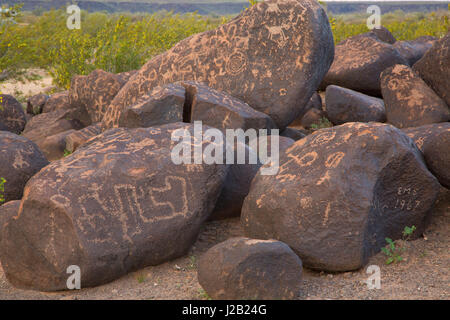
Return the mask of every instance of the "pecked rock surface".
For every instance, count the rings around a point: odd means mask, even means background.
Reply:
[[[208,165],[204,164],[176,165],[172,162],[170,150],[175,142],[171,141],[171,133],[178,129],[186,129],[193,136],[193,125],[177,123],[161,127],[134,129],[120,128],[109,130],[88,142],[71,155],[49,165],[30,180],[25,190],[18,216],[5,226],[0,247],[0,256],[7,279],[16,287],[45,291],[66,290],[67,268],[71,265],[78,265],[81,271],[81,287],[87,287],[102,284],[145,266],[158,264],[185,254],[196,239],[201,225],[208,217],[215,205],[228,169],[226,165]],[[202,146],[206,148],[210,143],[204,141]]]
[[[97,123],[76,131],[69,133],[65,138],[65,149],[72,153],[79,147],[85,143],[90,139],[102,133],[101,123]]]
[[[4,131],[0,131],[0,177],[3,177],[6,181],[4,186],[5,190],[4,194],[6,201],[21,199],[25,185],[31,177],[48,164],[48,162],[44,155],[34,143],[25,137]]]
[[[70,130],[77,130],[82,128],[83,124],[77,119],[74,116],[73,109],[60,109],[55,111],[41,114],[35,116],[27,123],[23,132],[23,136],[36,143],[39,147],[43,146],[45,139],[54,135]]]
[[[381,86],[383,98],[385,102],[387,121],[395,126],[399,128],[419,126],[434,123],[450,121],[450,110],[445,103],[409,66],[401,65],[395,65],[383,71],[381,75]]]
[[[265,114],[252,109],[249,105],[239,100],[224,92],[220,92],[200,83],[191,81],[187,81],[182,83],[186,90],[188,101],[185,102],[185,107],[188,106],[189,110],[185,110],[185,114],[188,113],[190,118],[184,120],[189,120],[190,122],[199,121],[206,125],[223,130],[230,129],[241,129],[246,130],[251,128],[256,129],[271,129],[276,127],[271,118]]]
[[[0,94],[0,127],[2,130],[11,132],[16,134],[20,134],[23,131],[26,124],[26,118],[25,113],[21,105],[13,96],[5,94]]]
[[[301,106],[305,106],[331,65],[334,49],[333,38],[326,14],[322,7],[314,0],[269,0],[253,6],[228,23],[213,30],[192,36],[180,42],[168,51],[150,60],[131,78],[114,99],[108,108],[103,121],[105,128],[118,126],[120,115],[126,107],[134,104],[139,98],[155,87],[179,81],[192,80],[201,82],[217,90],[225,92],[238,99],[242,100],[256,110],[265,113],[271,117],[279,128],[283,129],[301,113]]]
[[[17,215],[20,205],[21,201],[19,200],[13,200],[15,201],[10,201],[2,205],[0,205],[0,242],[1,244],[2,232],[3,227],[8,221],[9,223],[10,219]]]
[[[62,91],[64,92],[59,92],[51,95],[47,100],[44,105],[42,111],[42,113],[46,113],[51,112],[62,109],[70,109],[73,107],[70,105],[69,98],[69,91]]]
[[[27,113],[30,114],[36,115],[42,113],[43,108],[49,98],[50,97],[45,94],[38,94],[31,97],[27,100]]]
[[[141,96],[133,105],[126,108],[121,114],[119,120],[119,126],[131,128],[156,126],[176,122],[182,122],[184,117],[184,110],[186,94],[186,91],[183,85],[176,83],[178,84],[168,84],[163,86],[159,86],[153,89],[148,93]]]
[[[450,189],[450,123],[448,122],[422,126],[421,127],[409,128],[403,130],[406,134],[412,138],[423,154],[427,165],[430,170],[444,187]]]
[[[364,35],[368,36],[373,37],[383,42],[385,42],[391,44],[395,44],[397,41],[393,35],[388,29],[383,26],[380,26],[380,28],[375,28],[371,30],[371,31],[364,34]]]
[[[335,124],[342,124],[348,122],[368,122],[372,121],[377,122],[386,122],[386,115],[385,106],[383,100],[375,97],[368,96],[364,94],[348,89],[333,85],[329,85],[326,90],[326,108],[328,119]]]
[[[280,170],[273,176],[257,174],[254,179],[248,196],[244,202],[241,218],[246,237],[262,239],[275,239],[285,242],[299,255],[306,267],[329,271],[346,271],[360,268],[366,264],[368,258],[385,246],[385,237],[396,239],[401,238],[404,227],[415,225],[419,236],[426,226],[431,209],[438,195],[440,186],[436,179],[427,169],[420,152],[409,137],[391,125],[376,123],[348,123],[343,125],[318,131],[298,141],[280,155]]]
[[[333,84],[373,96],[381,96],[380,81],[380,73],[387,68],[396,64],[408,64],[407,62],[392,45],[381,41],[366,35],[358,35],[349,38],[337,44],[335,51],[335,57],[331,67],[324,79],[321,86],[323,88]]]
[[[69,92],[69,100],[71,107],[77,109],[80,115],[87,113],[88,117],[82,122],[86,126],[102,121],[107,108],[113,99],[122,87],[126,83],[125,79],[128,78],[98,69],[92,72],[87,76],[77,75],[72,78],[71,85]]]
[[[437,39],[437,38],[430,36],[422,36],[410,41],[399,41],[395,42],[394,47],[407,61],[410,66],[413,66],[417,61],[421,59],[424,55],[433,45]]]
[[[445,36],[434,43],[432,47],[428,50],[422,58],[414,64],[413,68],[420,76],[446,103],[450,108],[450,83],[449,79],[450,71],[450,32],[445,35]]]
[[[300,294],[302,279],[302,262],[288,246],[280,241],[270,240],[258,240],[239,237],[230,239],[211,248],[199,259],[198,270],[198,279],[200,284],[213,299],[239,300],[272,299],[294,299]]]

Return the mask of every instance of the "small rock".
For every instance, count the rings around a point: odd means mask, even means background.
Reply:
[[[401,128],[419,126],[434,123],[450,121],[450,111],[445,102],[430,88],[427,85],[411,68],[405,65],[395,65],[383,71],[381,75],[381,87],[386,109],[387,121],[397,127]]]
[[[302,262],[288,246],[280,241],[270,240],[257,240],[241,237],[230,239],[211,248],[199,259],[198,278],[200,284],[212,299],[240,300],[273,299],[294,299],[300,294],[302,273]]]
[[[22,106],[13,96],[5,94],[0,94],[0,125],[3,129],[2,130],[8,131],[17,134],[21,134],[26,124],[26,116],[24,110]]]
[[[378,98],[368,96],[364,94],[348,89],[333,85],[329,85],[326,90],[326,109],[328,118],[333,124],[337,125],[349,122],[386,122],[386,117],[385,108],[383,100]]]

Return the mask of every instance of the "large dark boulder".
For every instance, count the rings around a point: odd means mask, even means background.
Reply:
[[[0,94],[0,127],[3,130],[9,131],[16,134],[20,134],[23,130],[25,126],[26,122],[26,118],[24,110],[21,105],[13,96],[5,94]]]
[[[42,113],[43,108],[49,98],[49,96],[45,94],[38,94],[31,97],[27,100],[27,113],[35,115]]]
[[[121,114],[119,121],[119,126],[131,128],[148,127],[183,121],[183,113],[186,95],[186,89],[180,84],[167,84],[169,85],[159,86],[153,89],[148,93],[142,96],[131,106],[126,108]]]
[[[16,200],[5,203],[3,206],[0,202],[0,244],[2,241],[2,230],[4,225],[9,222],[9,221],[12,217],[16,216],[19,211],[20,204],[20,200]]]
[[[435,124],[412,128],[404,129],[403,131],[414,140],[416,144],[423,154],[427,165],[430,170],[437,178],[442,185],[450,190],[450,123],[446,122],[446,123]]]
[[[4,178],[6,181],[4,188],[5,188],[5,197],[6,201],[21,199],[25,185],[31,177],[48,164],[47,160],[35,143],[24,137],[5,131],[0,131],[0,178]]]
[[[438,195],[440,187],[436,179],[427,169],[420,152],[409,137],[394,126],[372,122],[368,124],[362,123],[350,123],[318,131],[297,142],[280,155],[280,169],[276,175],[261,175],[259,171],[254,179],[249,193],[244,202],[241,218],[246,237],[263,239],[275,239],[285,242],[299,255],[305,266],[315,269],[330,271],[346,271],[360,268],[365,265],[370,257],[386,245],[385,238],[400,239],[405,226],[417,226],[416,235],[421,235],[429,220],[430,212]]]
[[[71,86],[69,92],[69,100],[71,107],[77,110],[80,115],[79,118],[83,123],[86,126],[102,121],[108,107],[113,99],[126,82],[121,76],[98,69],[92,72],[87,76],[82,76],[78,75],[73,77],[71,81]],[[87,119],[82,119],[81,116],[86,113],[88,115]]]
[[[186,90],[188,100],[184,105],[189,109],[184,112],[189,114],[189,119],[185,119],[191,122],[200,121],[205,125],[211,126],[225,131],[227,129],[271,129],[276,127],[271,118],[264,113],[256,111],[247,104],[239,100],[224,92],[218,91],[200,83],[191,81],[187,81],[182,83]]]
[[[117,126],[121,112],[155,87],[174,82],[190,80],[201,82],[217,90],[225,92],[249,105],[253,108],[270,116],[279,128],[283,129],[296,118],[319,85],[330,66],[333,59],[334,46],[332,34],[326,13],[315,0],[288,0],[282,1],[270,0],[256,4],[228,23],[220,26],[216,29],[192,36],[178,43],[168,51],[151,59],[131,78],[114,99],[108,109],[104,119],[105,127]]]
[[[400,128],[418,126],[450,120],[450,110],[444,101],[438,96],[435,93],[410,67],[403,65],[395,65],[383,71],[381,75],[381,87],[386,109],[387,121],[395,126]]]
[[[0,244],[1,242],[2,234],[2,230],[4,225],[9,222],[12,217],[16,216],[19,210],[20,205],[21,201],[17,200],[13,200],[15,201],[10,201],[2,205],[0,203]]]
[[[316,91],[311,97],[309,101],[308,102],[306,107],[302,108],[302,111],[298,116],[289,126],[298,127],[296,126],[301,126],[301,121],[304,115],[311,109],[321,110],[323,109],[323,105],[321,96]]]
[[[438,123],[426,125],[418,127],[411,127],[402,129],[402,131],[408,135],[415,143],[419,150],[423,152],[424,151],[424,147],[430,140],[433,136],[438,135],[443,131],[450,130],[450,125],[449,121],[444,123]]]
[[[174,130],[187,130],[193,137],[193,125],[176,123],[166,126],[135,129],[119,128],[106,131],[88,142],[71,155],[48,165],[29,181],[25,190],[18,216],[5,226],[0,249],[0,259],[3,263],[5,274],[10,283],[16,287],[47,291],[66,290],[67,268],[71,265],[78,265],[81,271],[81,287],[88,287],[106,283],[127,273],[149,265],[156,265],[184,255],[195,241],[201,226],[213,209],[227,173],[228,165],[214,164],[196,164],[176,165],[170,156],[175,143],[170,138]],[[207,148],[211,143],[204,141],[202,147]]]
[[[386,122],[386,114],[383,100],[378,98],[369,96],[352,90],[333,85],[329,85],[326,90],[326,108],[328,119],[334,124],[342,124],[348,122]]]
[[[420,76],[446,103],[450,108],[450,83],[449,79],[450,71],[450,32],[445,35],[445,36],[434,43],[431,49],[429,49],[421,59],[414,64],[413,68]]]
[[[78,119],[74,118],[73,110],[69,109],[60,109],[55,111],[41,114],[34,116],[26,125],[22,135],[34,142],[41,147],[47,137],[70,130],[78,130],[84,127],[83,125]]]
[[[67,91],[62,91],[64,92],[59,92],[51,95],[43,106],[42,113],[46,113],[51,112],[62,109],[70,109],[73,107],[70,105],[69,98],[69,92]]]
[[[302,262],[296,254],[285,244],[279,241],[271,240],[258,240],[241,237],[230,239],[211,248],[199,258],[198,269],[198,279],[200,284],[212,299],[241,300],[274,299],[293,299],[299,296],[302,282]]]
[[[373,96],[381,96],[380,81],[380,73],[387,68],[396,64],[407,64],[407,62],[392,45],[365,35],[357,35],[340,42],[335,49],[335,58],[331,67],[324,79],[321,86],[323,88],[333,84]]]
[[[66,139],[68,136],[78,131],[71,129],[66,131],[55,134],[44,139],[43,141],[39,142],[39,147],[49,161],[54,161],[62,158],[65,154],[67,152],[66,147]]]
[[[363,35],[373,37],[376,39],[389,44],[395,44],[397,40],[395,38],[391,32],[386,28],[383,26],[378,27],[380,28],[375,28],[368,32]]]
[[[433,45],[437,38],[430,36],[423,36],[414,40],[408,41],[398,41],[394,44],[394,48],[404,57],[410,66],[413,66],[417,61],[421,59],[424,55]]]
[[[69,134],[65,137],[66,145],[65,149],[72,153],[79,147],[85,143],[92,138],[102,133],[102,127],[100,122],[96,124],[92,125],[76,131]]]
[[[242,206],[245,198],[249,192],[252,179],[256,174],[261,164],[258,158],[258,145],[256,144],[254,148],[244,143],[237,142],[232,146],[234,154],[234,162],[230,164],[228,172],[220,194],[214,209],[209,218],[209,220],[217,220],[235,217],[240,217]],[[245,158],[238,162],[238,153],[245,154]]]

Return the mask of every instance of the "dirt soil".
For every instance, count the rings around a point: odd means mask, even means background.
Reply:
[[[52,84],[53,79],[45,70],[39,69],[27,69],[24,74],[17,79],[10,79],[0,82],[0,92],[4,94],[8,94],[14,96],[16,99],[23,100],[34,95],[47,92],[55,88]]]
[[[450,299],[450,256],[449,252],[450,236],[450,191],[443,188],[433,213],[433,218],[423,237],[413,241],[399,241],[398,243],[406,248],[403,254],[404,261],[389,265],[385,265],[386,257],[382,252],[371,258],[368,265],[378,265],[381,270],[381,289],[368,289],[366,280],[369,276],[366,272],[366,268],[352,272],[330,274],[304,269],[303,288],[298,298],[305,299]],[[7,281],[0,267],[0,300],[7,299],[60,299],[65,300],[84,299],[209,299],[197,281],[196,261],[208,248],[231,237],[244,235],[238,218],[220,221],[208,222],[203,229],[197,241],[187,256],[157,266],[149,267],[127,275],[108,284],[97,287],[71,291],[48,293],[15,289]]]

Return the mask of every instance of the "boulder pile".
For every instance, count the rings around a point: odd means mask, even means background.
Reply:
[[[440,39],[427,37],[399,42],[385,27],[346,39],[335,46],[326,11],[314,0],[267,0],[253,6],[234,19],[216,29],[187,38],[136,70],[118,74],[97,70],[85,76],[74,76],[69,90],[48,96],[43,94],[29,98],[26,109],[11,95],[0,95],[0,261],[8,282],[19,288],[46,291],[67,290],[67,268],[74,265],[81,269],[81,287],[97,286],[147,266],[160,264],[187,254],[207,220],[239,218],[245,234],[210,247],[198,262],[198,281],[208,294],[215,299],[296,299],[301,291],[303,267],[328,272],[342,272],[361,268],[386,245],[385,238],[400,239],[405,227],[416,226],[412,239],[420,236],[429,224],[440,187],[450,188],[449,34]]]

